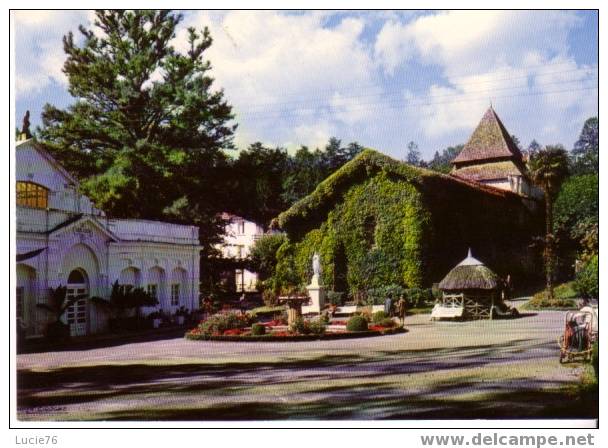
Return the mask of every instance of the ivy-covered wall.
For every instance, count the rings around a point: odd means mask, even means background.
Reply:
[[[430,171],[412,167],[370,150],[366,150],[319,185],[315,191],[278,217],[274,224],[287,232],[288,238],[278,251],[274,285],[278,288],[307,284],[311,277],[311,259],[315,251],[320,254],[324,284],[335,290],[352,294],[390,284],[397,284],[408,288],[429,286],[437,282],[458,262],[465,257],[469,246],[475,255],[502,274],[523,277],[517,270],[524,270],[530,254],[528,246],[539,225],[538,220],[517,196],[482,188]]]

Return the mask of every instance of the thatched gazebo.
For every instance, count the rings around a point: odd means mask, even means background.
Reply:
[[[434,308],[431,316],[432,320],[444,318],[469,318],[473,319],[492,318],[495,308],[501,301],[499,293],[503,285],[500,278],[480,261],[474,258],[469,248],[468,256],[448,273],[438,286],[443,293],[441,301]]]

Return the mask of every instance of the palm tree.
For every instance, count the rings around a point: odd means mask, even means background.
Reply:
[[[543,191],[545,200],[545,222],[546,226],[543,257],[545,266],[547,295],[549,300],[553,300],[554,296],[553,291],[553,279],[555,268],[555,259],[554,248],[555,238],[553,232],[553,204],[563,182],[567,177],[569,173],[568,168],[569,164],[568,153],[560,144],[555,146],[548,146],[532,154],[528,163],[528,167],[532,181]]]
[[[47,329],[47,336],[51,338],[59,338],[69,336],[69,328],[61,320],[63,315],[69,307],[82,298],[86,297],[86,295],[80,295],[67,299],[67,287],[60,285],[56,288],[50,288],[49,298],[47,303],[38,303],[37,307],[44,309],[55,316],[55,321],[50,323]]]

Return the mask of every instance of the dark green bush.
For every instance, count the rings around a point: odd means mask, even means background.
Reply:
[[[409,307],[413,307],[417,308],[420,307],[424,307],[428,303],[433,301],[433,294],[432,289],[411,288],[406,290],[405,296]]]
[[[302,334],[309,334],[310,330],[308,322],[302,317],[298,317],[289,327],[289,331],[293,333]]]
[[[392,328],[392,327],[396,326],[396,324],[394,320],[390,318],[387,317],[387,318],[381,320],[377,322],[374,322],[375,325],[377,325],[388,328]]]
[[[599,294],[599,275],[598,256],[594,255],[581,271],[579,271],[574,282],[574,289],[582,298],[598,298]]]
[[[396,284],[388,284],[390,285],[383,286],[376,288],[372,288],[367,290],[367,295],[368,299],[367,301],[368,305],[383,305],[386,299],[390,297],[394,304],[398,300],[400,296],[405,294],[407,290],[404,288]]]
[[[368,323],[366,319],[364,317],[355,315],[350,318],[347,323],[346,329],[349,331],[367,331],[368,329]]]
[[[251,334],[256,336],[265,334],[266,330],[266,328],[264,325],[257,323],[255,324],[253,324],[251,328]]]
[[[372,316],[372,321],[373,323],[377,323],[389,317],[384,311],[376,311]]]
[[[327,298],[328,302],[332,305],[341,306],[343,303],[343,295],[345,295],[341,292],[329,291],[327,293]]]
[[[221,334],[226,330],[233,329],[241,329],[248,326],[251,318],[244,314],[229,313],[225,314],[218,314],[211,316],[200,324],[198,328],[204,335]]]
[[[70,337],[70,327],[67,325],[60,321],[56,321],[48,324],[46,331],[46,337],[50,340],[54,341],[58,341],[66,339]]]
[[[325,325],[320,319],[316,319],[314,320],[308,321],[308,325],[309,333],[312,334],[317,335],[321,335],[325,333],[326,326]]]

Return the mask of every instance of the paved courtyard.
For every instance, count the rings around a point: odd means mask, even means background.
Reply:
[[[563,313],[546,311],[512,320],[482,321],[458,323],[429,321],[429,315],[409,316],[406,321],[408,333],[374,338],[284,343],[242,343],[189,341],[179,338],[86,350],[18,355],[18,417],[23,420],[192,420],[473,418],[592,417],[598,411],[578,395],[582,367],[559,364],[556,339],[562,331]]]

